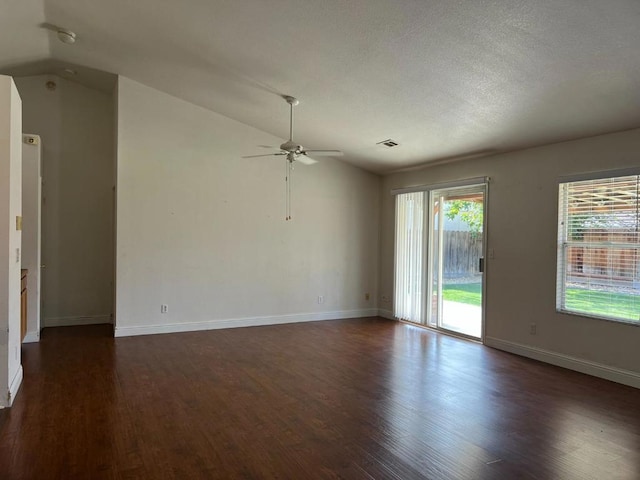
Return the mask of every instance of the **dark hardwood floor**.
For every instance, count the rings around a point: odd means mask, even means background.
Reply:
[[[110,330],[103,326],[45,329],[41,343],[23,346],[25,378],[13,408],[0,412],[0,479],[324,479],[640,479],[640,391],[414,327],[376,318],[112,339]]]

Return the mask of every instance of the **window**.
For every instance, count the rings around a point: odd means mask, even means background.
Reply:
[[[425,192],[414,192],[396,195],[396,230],[394,312],[394,316],[400,319],[418,323],[423,322],[423,277],[424,273],[423,262],[424,244]]]
[[[559,189],[558,267],[557,286],[557,307],[559,311],[640,324],[640,206],[639,202],[640,176],[634,175],[561,183]]]

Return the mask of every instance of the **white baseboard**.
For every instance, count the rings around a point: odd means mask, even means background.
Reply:
[[[617,368],[578,358],[517,343],[490,337],[485,337],[484,344],[487,346],[544,362],[597,377],[638,388],[640,388],[640,374],[632,371]]]
[[[10,384],[9,388],[8,397],[8,403],[6,406],[10,407],[12,404],[20,388],[23,378],[23,369],[21,364],[13,379]]]
[[[40,339],[39,332],[35,331],[28,331],[26,333],[22,343],[38,343]]]
[[[252,317],[214,320],[201,322],[193,322],[134,326],[114,327],[114,337],[121,337],[143,335],[171,333],[207,330],[244,327],[255,326],[260,326],[317,321],[378,316],[378,309],[364,309],[316,313],[296,314],[273,316]]]
[[[396,320],[398,319],[394,316],[392,311],[384,309],[378,309],[378,316],[388,319],[392,320]]]
[[[80,316],[58,317],[50,317],[44,319],[44,327],[78,326],[81,325],[104,324],[108,324],[112,323],[111,317],[110,313],[105,315]]]

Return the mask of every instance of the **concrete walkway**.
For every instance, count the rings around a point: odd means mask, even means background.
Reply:
[[[467,304],[450,301],[443,301],[443,318],[442,326],[447,329],[479,338],[481,337],[481,319],[482,311],[481,307]]]

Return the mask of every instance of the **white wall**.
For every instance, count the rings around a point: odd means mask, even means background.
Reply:
[[[113,96],[55,76],[42,75],[15,79],[23,100],[24,131],[40,135],[42,139],[43,206],[42,211],[42,263],[46,265],[42,273],[42,326],[68,325],[109,322],[113,307],[113,170],[114,158],[113,135]],[[46,89],[45,83],[50,80],[56,83],[55,90]]]
[[[640,129],[489,157],[386,176],[382,183],[380,294],[392,298],[393,284],[394,200],[389,191],[394,188],[450,181],[481,176],[491,176],[488,200],[488,247],[495,250],[495,259],[487,261],[486,344],[640,386],[640,364],[640,327],[555,312],[558,177],[562,175],[637,166],[640,155]],[[529,335],[529,324],[537,323],[537,335]],[[392,311],[391,303],[380,304],[381,308]]]
[[[297,165],[294,173],[293,220],[285,223],[284,161],[281,157],[244,159],[240,156],[260,153],[259,144],[279,144],[282,140],[125,78],[119,78],[118,93],[116,335],[125,335],[376,314],[379,202],[379,177],[328,158],[313,166]],[[160,314],[160,304],[168,304],[168,313]],[[316,302],[319,295],[325,296],[323,305]],[[365,293],[371,293],[371,300],[365,301]]]
[[[23,141],[22,148],[22,240],[21,269],[28,269],[27,282],[27,327],[24,342],[26,343],[39,341],[40,329],[40,304],[41,244],[41,138],[35,134],[27,136],[33,143]]]
[[[16,229],[16,217],[21,215],[21,160],[22,118],[20,97],[12,79],[6,76],[0,76],[0,252],[0,324],[0,407],[10,406],[20,385],[22,377],[20,342],[20,265],[19,252],[21,244],[21,232]]]

